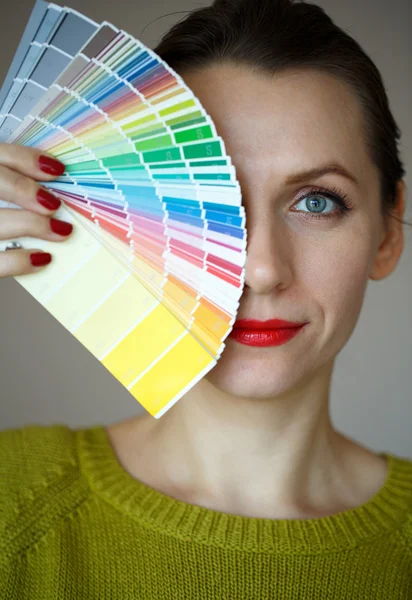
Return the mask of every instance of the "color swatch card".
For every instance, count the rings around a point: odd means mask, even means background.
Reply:
[[[52,182],[42,183],[63,201],[55,216],[74,224],[73,234],[63,244],[28,238],[16,239],[25,248],[39,248],[54,255],[52,263],[38,272],[14,278],[96,357],[151,415],[158,419],[216,365],[234,323],[243,289],[246,254],[245,213],[235,169],[209,115],[185,83],[161,58],[136,39],[107,22],[97,24],[74,10],[37,0],[0,94],[0,141],[42,149],[66,164],[65,173]],[[0,250],[4,250],[11,240],[0,241]],[[14,204],[0,202],[0,206],[21,208]]]

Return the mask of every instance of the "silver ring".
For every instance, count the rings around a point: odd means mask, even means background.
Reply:
[[[23,247],[20,243],[13,241],[7,245],[5,249],[6,251],[8,250],[19,249],[23,249]]]

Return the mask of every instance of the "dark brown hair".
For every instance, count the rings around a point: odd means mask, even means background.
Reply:
[[[263,72],[273,73],[288,69],[317,69],[340,78],[353,89],[363,109],[364,117],[364,137],[371,159],[380,172],[381,206],[384,220],[389,216],[401,220],[390,212],[395,204],[397,183],[405,174],[398,147],[401,134],[390,109],[385,87],[378,69],[356,41],[335,24],[322,8],[314,4],[293,0],[215,0],[212,5],[192,11],[169,30],[153,50],[179,74],[218,63],[227,63],[248,65]]]

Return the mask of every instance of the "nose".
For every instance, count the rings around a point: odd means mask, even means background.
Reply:
[[[279,225],[277,226],[272,216],[272,224],[268,220],[250,228],[247,222],[247,253],[245,265],[245,286],[257,294],[269,294],[287,288],[293,279],[293,270],[292,266],[293,254],[287,231]]]

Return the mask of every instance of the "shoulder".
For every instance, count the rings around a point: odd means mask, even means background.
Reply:
[[[0,453],[1,457],[0,498],[4,499],[5,495],[14,494],[18,488],[36,486],[43,477],[51,478],[60,471],[62,467],[76,464],[75,430],[66,425],[57,425],[28,425],[18,428],[0,431]]]
[[[27,425],[23,427],[0,431],[0,558],[5,549],[10,550],[19,538],[29,537],[34,543],[37,536],[55,524],[64,514],[72,510],[72,505],[78,495],[76,491],[83,488],[78,462],[76,446],[76,431],[65,425]],[[53,511],[46,509],[53,506]]]
[[[404,516],[402,522],[401,527],[397,530],[399,535],[402,539],[403,544],[408,548],[409,555],[412,559],[412,458],[397,454],[390,453],[393,467],[392,472],[392,488],[393,494],[392,503],[396,506],[400,507]]]

